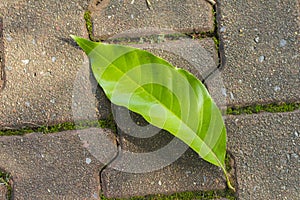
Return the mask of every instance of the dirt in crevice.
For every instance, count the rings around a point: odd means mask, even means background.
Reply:
[[[4,43],[3,26],[3,17],[0,16],[0,92],[4,89],[5,85],[5,78],[6,80],[5,72],[5,68],[4,70],[5,65],[4,50]]]

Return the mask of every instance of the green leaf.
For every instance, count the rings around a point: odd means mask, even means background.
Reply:
[[[98,43],[74,36],[71,36],[85,52],[90,59],[93,73],[96,79],[112,103],[126,108],[143,116],[147,121],[153,125],[166,130],[187,144],[205,160],[217,166],[221,167],[225,174],[229,187],[232,188],[225,168],[226,140],[226,131],[222,116],[218,108],[210,96],[204,85],[194,76],[190,73],[182,69],[176,68],[166,61],[146,51],[126,46]]]

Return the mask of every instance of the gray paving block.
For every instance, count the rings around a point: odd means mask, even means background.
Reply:
[[[101,172],[102,188],[103,192],[106,197],[115,198],[121,198],[135,196],[143,196],[151,194],[168,194],[187,191],[196,191],[219,190],[227,188],[223,173],[221,169],[203,160],[185,144],[167,132],[159,129],[148,124],[138,115],[133,113],[129,113],[125,108],[115,107],[114,112],[119,129],[118,131],[121,150],[117,158],[106,168]]]
[[[35,133],[24,136],[4,136],[0,138],[0,147],[1,151],[0,158],[0,167],[11,174],[13,182],[13,199],[42,199],[46,200],[51,199],[99,199],[100,186],[99,179],[99,173],[102,167],[110,161],[117,153],[117,149],[115,143],[115,139],[112,132],[108,130],[92,128],[87,130],[69,131],[53,134],[44,135],[40,133]]]
[[[228,99],[228,104],[233,105],[238,105],[257,104],[273,102],[291,102],[300,100],[300,76],[299,65],[300,61],[299,26],[299,20],[300,12],[299,1],[290,0],[276,1],[268,1],[268,3],[261,1],[220,1],[219,10],[221,19],[219,23],[220,29],[220,35],[223,40],[226,60],[223,73],[223,78],[226,88],[226,95]]]
[[[188,146],[184,144],[170,134],[147,124],[141,117],[133,113],[128,112],[125,108],[113,106],[113,110],[114,118],[119,128],[118,133],[120,134],[119,141],[122,150],[117,158],[102,172],[101,177],[104,195],[108,197],[118,197],[141,196],[152,194],[168,194],[177,192],[201,190],[213,190],[224,189],[226,186],[223,173],[220,169],[204,161],[195,153],[188,149]],[[177,41],[168,40],[150,44],[146,42],[141,44],[129,44],[135,47],[145,49],[167,60],[175,66],[183,68],[194,74],[201,79],[213,71],[217,68],[217,56],[214,43],[211,39],[196,40],[186,39],[175,40]]]
[[[102,187],[103,192],[106,197],[113,198],[140,196],[152,194],[170,194],[178,192],[191,191],[195,191],[218,190],[226,188],[226,183],[222,171],[218,168],[200,159],[198,155],[191,150],[188,151],[170,165],[158,169],[158,163],[165,164],[162,159],[169,159],[165,157],[167,154],[160,156],[155,155],[151,156],[144,156],[145,152],[141,153],[126,151],[120,154],[118,159],[117,159],[107,168],[101,173]],[[147,171],[151,170],[152,166],[150,165],[156,165],[151,172],[137,173],[139,171],[144,168]],[[169,150],[169,155],[172,156],[172,152]],[[179,146],[173,146],[174,150]],[[144,150],[144,146],[139,148]]]
[[[147,50],[171,63],[174,67],[183,68],[195,75],[198,79],[202,80],[209,74],[213,71],[217,69],[218,63],[218,57],[215,45],[212,39],[207,38],[200,40],[196,40],[188,38],[182,38],[178,40],[170,40],[166,39],[160,42],[156,43],[150,43],[128,44],[131,46],[142,49]]]
[[[7,200],[7,195],[8,191],[6,186],[2,184],[0,184],[0,200]]]
[[[5,88],[0,94],[0,127],[12,127],[24,125],[26,126],[40,124],[51,124],[74,120],[72,106],[72,102],[77,100],[74,93],[78,93],[79,85],[76,81],[81,78],[83,86],[90,86],[90,77],[88,76],[84,80],[81,74],[82,69],[88,69],[88,63],[84,54],[71,39],[69,35],[73,34],[82,36],[87,35],[83,16],[88,3],[87,0],[83,1],[79,0],[65,1],[52,0],[46,1],[31,1],[27,0],[13,1],[3,0],[0,9],[3,19],[3,30],[4,50],[6,82]],[[86,96],[84,96],[94,102],[87,102],[95,105],[95,95],[91,94],[87,94],[92,88],[85,88]],[[92,116],[78,116],[84,119],[89,119],[94,117],[95,111]],[[82,104],[76,104],[75,107],[86,106]],[[106,114],[99,111],[100,115],[107,115]]]
[[[239,199],[300,199],[300,151],[299,147],[300,141],[300,126],[299,122],[300,116],[300,111],[290,113],[266,114],[229,117],[226,121],[228,133],[228,148],[234,155],[236,162],[236,173],[238,185],[238,193]]]
[[[135,1],[132,5],[131,1],[106,0],[102,1],[93,0],[90,5],[90,9],[94,28],[94,35],[99,38],[104,39],[121,34],[123,38],[124,36],[133,37],[137,35],[148,35],[160,33],[174,33],[179,32],[190,33],[194,31],[198,32],[205,31],[210,31],[214,29],[212,7],[206,0],[187,0],[183,2],[174,0],[166,1],[151,1],[151,10],[147,5],[146,1]]]

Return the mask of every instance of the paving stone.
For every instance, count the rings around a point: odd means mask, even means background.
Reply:
[[[75,131],[69,131],[53,134],[46,135],[39,133],[35,133],[23,136],[4,136],[0,138],[0,147],[1,151],[0,158],[0,167],[11,174],[13,182],[13,199],[42,199],[46,200],[51,199],[99,199],[100,184],[99,181],[99,173],[102,167],[110,161],[117,154],[117,150],[114,137],[110,130],[92,128],[90,129]]]
[[[174,66],[179,68],[183,68],[195,75],[198,79],[202,80],[209,74],[213,71],[217,69],[218,62],[218,58],[217,53],[215,49],[215,45],[212,39],[207,38],[202,40],[195,40],[187,38],[183,38],[179,40],[166,40],[161,42],[155,43],[150,43],[128,44],[131,46],[142,49],[147,50],[156,55],[168,61]]]
[[[226,60],[223,73],[223,79],[226,89],[225,95],[227,96],[229,105],[241,105],[258,104],[274,102],[294,102],[300,100],[300,76],[299,65],[300,61],[299,34],[299,22],[300,12],[299,1],[289,0],[262,2],[264,1],[240,1],[226,0],[219,2],[220,20],[219,24],[220,28],[220,35],[223,40]]]
[[[105,196],[111,198],[138,196],[143,196],[151,194],[170,194],[178,192],[191,191],[195,191],[218,190],[226,188],[226,183],[223,177],[223,172],[218,168],[200,159],[198,155],[191,150],[189,150],[170,165],[150,172],[138,173],[141,169],[150,170],[151,165],[155,165],[154,169],[158,166],[157,162],[164,164],[162,160],[166,158],[167,153],[161,157],[159,156],[145,156],[144,153],[140,153],[128,151],[121,153],[119,159],[117,159],[107,168],[101,173],[102,189]],[[168,155],[172,155],[170,149]],[[174,150],[175,150],[177,146],[173,146]],[[127,171],[132,171],[132,173],[126,172]],[[139,147],[143,149],[145,147]]]
[[[8,191],[6,186],[2,184],[0,184],[0,200],[7,200],[7,195]]]
[[[1,2],[0,12],[3,17],[3,28],[6,83],[4,90],[0,93],[0,128],[6,127],[26,126],[40,124],[51,124],[74,120],[72,109],[72,100],[74,100],[74,92],[77,88],[75,81],[81,74],[79,73],[82,68],[88,68],[88,62],[82,51],[71,39],[69,35],[72,34],[84,36],[87,35],[83,16],[88,4],[88,0],[83,0],[61,1],[57,0],[41,1],[33,1],[25,0],[15,1],[5,0]],[[90,80],[89,76],[82,84],[89,84]],[[95,116],[83,116],[86,120]],[[95,95],[91,95],[95,103]],[[92,89],[86,88],[86,92]]]
[[[166,1],[152,1],[150,10],[145,1],[135,1],[133,4],[129,1],[107,0],[97,1],[99,0],[93,0],[90,5],[90,9],[94,28],[94,34],[97,38],[106,39],[114,35],[119,34],[125,35],[129,37],[133,37],[137,35],[148,35],[160,33],[174,33],[179,32],[190,33],[196,31],[196,32],[209,31],[213,30],[213,19],[212,6],[206,0],[187,0],[183,2],[174,0]]]
[[[226,99],[223,94],[222,88],[225,88],[220,69],[218,70],[219,59],[215,47],[213,40],[209,38],[199,40],[195,40],[187,38],[181,38],[177,40],[170,40],[166,38],[162,40],[154,42],[149,41],[136,44],[125,43],[121,42],[121,44],[126,44],[134,47],[139,48],[150,51],[152,53],[166,60],[176,67],[185,69],[195,75],[199,79],[203,81],[207,87],[212,97],[216,103],[220,108],[226,106]]]
[[[232,116],[227,119],[228,141],[228,148],[232,153],[235,158],[236,164],[236,173],[238,185],[238,193],[239,199],[300,199],[300,191],[299,187],[300,183],[300,148],[299,150],[300,139],[299,135],[300,131],[300,126],[299,122],[300,116],[300,111],[290,113],[266,114],[240,116]]]
[[[170,134],[148,124],[140,117],[136,114],[130,113],[125,108],[119,107],[115,107],[114,112],[119,129],[118,131],[121,150],[117,158],[106,168],[101,172],[102,189],[105,196],[111,198],[122,198],[134,196],[143,196],[151,194],[168,194],[187,191],[195,191],[218,190],[227,188],[223,173],[221,169],[204,161],[194,152],[188,148],[188,146]]]
[[[163,193],[168,194],[177,192],[201,190],[211,190],[224,189],[226,186],[223,173],[220,169],[204,161],[192,151],[187,146],[167,132],[158,129],[148,124],[138,115],[130,112],[125,108],[114,106],[113,109],[114,117],[118,126],[119,142],[122,149],[118,157],[102,172],[101,177],[104,195],[111,198],[121,197],[140,196]],[[183,68],[191,72],[201,79],[216,69],[218,61],[214,43],[211,39],[195,40],[183,38],[182,39],[173,41],[166,40],[157,43],[129,44],[132,46],[148,50],[157,55],[167,60],[175,66]]]

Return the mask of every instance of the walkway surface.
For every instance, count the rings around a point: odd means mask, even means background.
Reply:
[[[177,199],[201,199],[196,193],[216,199],[300,199],[300,112],[299,108],[300,98],[300,0],[256,1],[244,1],[222,0],[213,6],[208,0],[165,1],[147,0],[72,0],[68,1],[50,0],[45,1],[31,0],[1,0],[0,5],[0,170],[0,200],[9,198],[18,200],[53,199],[96,199],[140,197],[154,199],[175,199],[169,195],[184,192],[194,192],[194,197],[189,193],[178,194]],[[204,82],[217,105],[224,110],[232,110],[224,115],[227,132],[227,149],[230,156],[228,163],[237,193],[229,193],[224,176],[220,169],[204,161],[184,144],[166,132],[146,124],[142,118],[123,108],[111,105],[91,74],[87,57],[71,38],[70,34],[111,43],[124,44],[151,51],[178,67],[187,69]],[[248,113],[252,108],[277,112]],[[81,125],[86,121],[100,123],[95,125]],[[30,133],[19,135],[26,129]],[[219,44],[214,43],[219,39]]]

